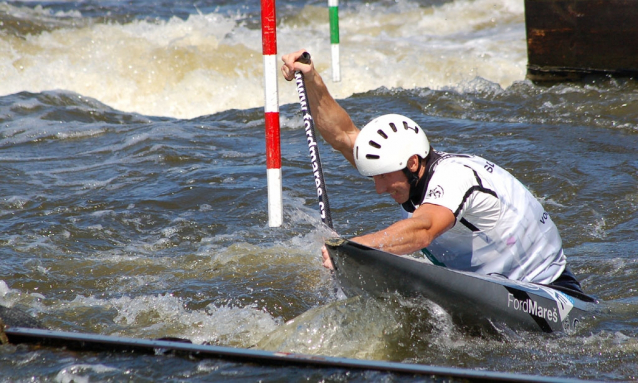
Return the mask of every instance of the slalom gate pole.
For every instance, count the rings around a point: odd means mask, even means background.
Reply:
[[[338,0],[328,0],[330,24],[331,53],[332,55],[332,73],[334,82],[339,82],[341,78],[340,73],[340,67],[339,44],[340,43],[339,32]]]
[[[279,108],[277,74],[277,60],[276,17],[275,0],[261,0],[262,43],[264,67],[265,123],[266,158],[268,197],[268,215],[270,227],[277,227],[281,226],[283,218],[282,187]]]
[[[303,74],[299,71],[296,71],[295,76],[305,128],[311,161],[317,192],[319,206],[322,222],[332,229],[333,227],[328,198],[324,180],[319,151],[315,134],[314,123],[311,113],[307,96]],[[310,64],[311,60],[309,53],[305,52],[297,61],[301,62],[305,64]]]

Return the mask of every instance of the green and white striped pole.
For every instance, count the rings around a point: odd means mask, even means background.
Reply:
[[[328,0],[329,13],[330,21],[330,36],[331,42],[332,64],[332,73],[334,82],[340,82],[340,72],[339,49],[339,29],[338,6],[338,0]]]

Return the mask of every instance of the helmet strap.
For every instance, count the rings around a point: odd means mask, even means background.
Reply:
[[[406,165],[406,167],[402,169],[410,185],[410,191],[412,191],[417,185],[420,179],[419,174],[423,165],[424,160],[419,156],[417,156],[418,160],[418,166],[415,172],[410,171]]]
[[[412,190],[418,184],[419,178],[419,174],[421,167],[421,160],[419,157],[418,167],[416,171],[417,172],[411,172],[406,166],[403,170],[402,168],[404,174],[405,174],[410,185],[410,190]]]
[[[410,198],[406,202],[402,204],[403,208],[408,212],[413,212],[423,199],[432,173],[432,168],[435,162],[442,157],[438,153],[437,154],[431,146],[430,151],[425,159],[425,160],[419,158],[419,167],[415,173],[409,171],[406,166],[403,170],[410,184],[410,192],[409,190]],[[426,170],[423,175],[420,179],[418,175],[422,166],[426,166]]]

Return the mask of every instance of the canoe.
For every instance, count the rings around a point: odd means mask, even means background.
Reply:
[[[573,290],[546,285],[510,280],[501,276],[493,276],[455,270],[432,264],[428,261],[410,256],[399,256],[358,244],[343,238],[334,238],[325,242],[335,269],[335,274],[342,290],[348,297],[363,294],[375,297],[387,297],[395,293],[408,298],[423,297],[442,307],[459,326],[470,328],[481,327],[500,330],[505,326],[514,330],[573,333],[581,324],[593,317],[597,302],[595,298]]]

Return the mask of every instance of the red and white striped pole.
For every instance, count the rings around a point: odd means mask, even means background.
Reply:
[[[279,110],[277,75],[277,58],[276,19],[275,0],[261,0],[262,42],[264,66],[265,114],[267,179],[268,193],[268,214],[270,227],[277,227],[281,226],[283,218],[282,185]]]

